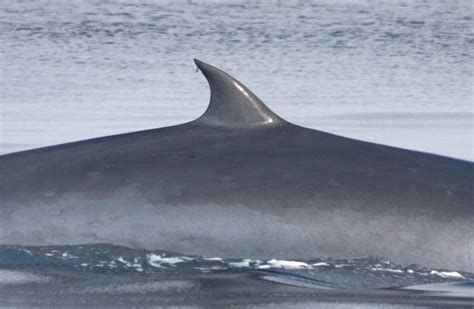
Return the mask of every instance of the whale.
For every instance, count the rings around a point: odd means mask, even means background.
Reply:
[[[222,70],[196,59],[195,63],[208,81],[210,89],[210,104],[202,116],[190,122],[173,126],[97,138],[8,154],[0,156],[0,245],[48,246],[107,243],[141,249],[157,249],[188,254],[234,258],[324,258],[347,259],[371,257],[384,257],[398,263],[474,272],[474,163],[456,159],[361,141],[295,125],[278,116],[243,84]]]

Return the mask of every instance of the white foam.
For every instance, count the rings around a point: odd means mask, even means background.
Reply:
[[[20,249],[20,251],[22,251],[30,255],[34,255],[33,254],[30,250],[26,249]]]
[[[166,264],[173,267],[177,266],[174,264],[182,263],[187,261],[192,260],[192,258],[186,257],[167,257],[159,255],[152,254],[148,254],[147,256],[148,262],[151,266],[162,268],[164,268],[163,264]]]
[[[124,264],[128,267],[131,267],[132,265],[133,264],[129,262],[124,259],[123,257],[119,257],[118,259],[117,257],[117,261],[118,261]],[[113,264],[113,261],[112,262]]]
[[[398,269],[383,268],[379,267],[373,267],[375,268],[371,268],[371,270],[376,271],[380,271],[396,273],[402,273],[405,271]]]
[[[209,261],[216,261],[223,262],[223,259],[219,257],[213,257],[209,258],[204,258],[204,260]]]
[[[334,265],[334,267],[339,268],[346,267],[347,266],[351,266],[348,264],[338,264]]]
[[[68,253],[69,252],[63,252],[61,256],[64,258],[77,259],[78,257]]]
[[[260,269],[276,268],[289,269],[312,269],[311,265],[308,264],[304,262],[294,261],[280,260],[272,259],[267,262],[267,264],[258,266],[257,268]]]
[[[249,268],[251,260],[249,259],[245,259],[240,262],[231,262],[230,261],[229,266],[237,268]]]
[[[440,271],[432,270],[430,273],[430,274],[439,276],[443,278],[453,278],[466,279],[462,275],[457,272],[454,271],[450,272],[444,271]]]

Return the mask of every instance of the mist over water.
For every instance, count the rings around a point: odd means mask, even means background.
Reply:
[[[105,135],[171,125],[191,120],[203,113],[210,98],[206,81],[196,70],[192,59],[196,57],[223,69],[243,82],[280,116],[294,123],[355,138],[473,160],[473,69],[472,1],[460,1],[282,1],[107,1],[103,2],[65,1],[4,1],[0,21],[0,41],[2,48],[0,154]]]

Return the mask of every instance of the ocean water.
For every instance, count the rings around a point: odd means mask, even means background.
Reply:
[[[25,306],[30,307],[99,306],[148,306],[152,305],[203,306],[221,307],[227,305],[248,308],[256,306],[287,308],[310,308],[317,307],[332,308],[350,304],[359,308],[404,308],[408,305],[443,305],[447,307],[462,305],[472,305],[474,301],[474,274],[454,271],[428,269],[417,265],[401,266],[382,258],[373,258],[350,260],[316,259],[303,261],[295,260],[279,260],[225,259],[218,257],[193,256],[163,251],[138,250],[105,244],[68,246],[0,246],[0,305],[8,307]]]
[[[0,14],[1,75],[0,154],[106,135],[165,126],[192,120],[203,113],[209,100],[209,92],[205,79],[196,70],[192,59],[196,57],[223,69],[240,80],[256,93],[269,107],[285,119],[300,125],[355,138],[474,161],[473,146],[473,1],[366,1],[358,0],[332,1],[4,1]]]
[[[65,270],[74,270],[79,272],[109,274],[152,274],[158,276],[176,276],[182,274],[190,275],[206,273],[216,273],[258,271],[270,274],[277,272],[290,278],[301,279],[303,284],[317,284],[319,288],[388,288],[450,282],[474,281],[474,273],[432,269],[417,265],[398,265],[385,258],[371,258],[347,260],[322,259],[318,258],[311,260],[288,260],[270,259],[266,260],[239,258],[229,259],[211,256],[197,256],[157,250],[140,250],[106,244],[86,244],[70,246],[24,246],[0,245],[0,268],[30,267],[38,269],[46,267],[52,267]],[[21,279],[28,280],[28,278],[15,278],[11,279],[0,276],[0,283],[18,283],[10,281]]]

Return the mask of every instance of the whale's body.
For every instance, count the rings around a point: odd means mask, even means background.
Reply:
[[[225,73],[200,61],[196,61],[211,86],[211,103],[205,114],[197,120],[182,125],[87,140],[0,156],[0,244],[39,245],[67,245],[89,243],[110,243],[138,248],[169,250],[182,253],[245,258],[303,258],[326,257],[339,258],[386,257],[396,262],[474,272],[474,163],[359,141],[293,125],[276,116],[247,88]]]

